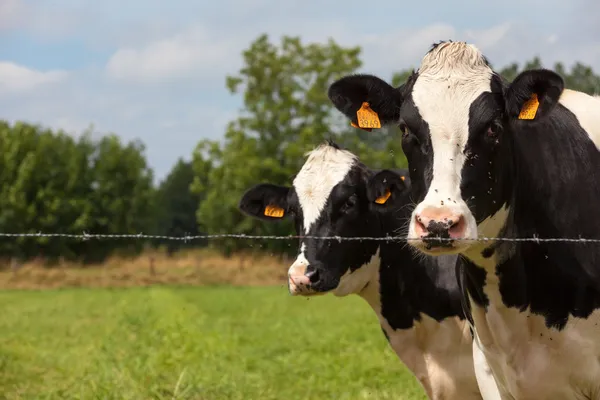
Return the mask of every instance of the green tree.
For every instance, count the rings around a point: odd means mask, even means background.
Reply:
[[[123,146],[116,136],[108,136],[96,142],[92,141],[88,131],[77,139],[60,131],[56,132],[26,123],[17,123],[12,126],[0,120],[0,217],[0,231],[10,233],[58,233],[62,234],[103,233],[135,233],[146,231],[152,216],[149,200],[152,192],[152,174],[146,165],[142,146],[138,143],[131,143]],[[123,241],[89,240],[77,240],[61,237],[20,237],[13,240],[0,241],[0,256],[27,259],[38,256],[50,261],[63,257],[69,259],[100,260],[115,249],[126,247],[139,250],[141,243],[131,244]]]
[[[91,209],[89,232],[97,234],[126,234],[149,233],[155,225],[155,221],[153,201],[155,193],[152,183],[153,175],[152,171],[148,166],[144,154],[145,147],[140,141],[133,141],[124,145],[117,135],[108,135],[101,138],[95,146],[95,150],[90,160],[92,166],[91,197],[90,195]],[[85,261],[98,261],[103,259],[115,250],[130,254],[139,252],[144,247],[144,242],[139,240],[117,240],[103,241],[89,242],[85,254]]]
[[[161,183],[156,192],[156,203],[155,201],[157,221],[156,232],[159,235],[170,236],[200,235],[199,225],[196,221],[196,212],[198,205],[203,199],[202,192],[191,192],[190,187],[194,180],[194,172],[191,163],[183,160],[179,159],[168,175]],[[204,245],[206,242],[191,241],[187,243],[182,241],[169,241],[167,244],[167,250],[170,255],[177,250],[186,247],[196,247],[200,245]]]
[[[359,48],[342,48],[331,40],[325,44],[304,44],[298,37],[283,37],[279,45],[270,42],[267,35],[261,35],[243,54],[244,65],[237,75],[227,77],[227,86],[232,95],[243,91],[244,107],[239,118],[228,125],[223,144],[204,142],[200,143],[194,155],[194,167],[197,175],[210,162],[210,170],[204,184],[198,180],[193,186],[195,191],[206,190],[206,199],[200,205],[197,215],[209,233],[215,234],[231,232],[268,235],[285,235],[293,233],[291,223],[273,224],[263,223],[243,216],[237,209],[237,204],[244,191],[254,184],[266,181],[278,184],[290,185],[293,177],[303,163],[304,153],[325,139],[339,137],[341,133],[333,131],[331,125],[332,106],[327,97],[328,86],[336,79],[355,70],[361,65]],[[265,241],[256,245],[277,252],[291,251],[290,241]],[[217,245],[226,253],[250,245],[242,240],[221,240]]]
[[[3,232],[24,233],[48,232],[70,234],[81,233],[89,219],[89,177],[90,169],[87,162],[93,148],[86,134],[77,141],[72,137],[61,132],[55,133],[30,124],[18,123],[11,127],[5,122],[0,122],[0,152],[4,155],[0,160],[0,228]],[[4,256],[27,258],[39,256],[52,260],[60,257],[75,258],[78,243],[69,238],[21,237],[13,241],[2,242],[0,250]]]

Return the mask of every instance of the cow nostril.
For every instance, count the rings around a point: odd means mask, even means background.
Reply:
[[[418,214],[415,219],[416,227],[416,232],[421,236],[427,234],[427,228],[423,222],[421,218]]]
[[[317,270],[316,269],[314,270],[306,271],[305,276],[308,277],[310,282],[313,283],[317,282],[319,279],[319,274]]]
[[[451,223],[449,227],[449,232],[452,238],[453,237],[458,237],[462,235],[465,228],[465,223],[464,219],[461,215],[460,217],[456,219],[456,222]]]

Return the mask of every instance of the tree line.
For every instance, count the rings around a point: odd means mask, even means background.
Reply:
[[[191,161],[178,160],[166,178],[157,186],[153,186],[153,172],[146,161],[143,143],[137,141],[125,142],[113,133],[94,140],[88,131],[77,137],[23,122],[11,123],[0,121],[0,233],[129,234],[139,233],[175,236],[228,233],[263,235],[287,235],[293,232],[291,223],[267,224],[243,216],[237,209],[239,198],[248,187],[261,181],[288,185],[304,161],[304,154],[325,139],[330,138],[353,151],[371,168],[406,167],[398,128],[387,128],[372,132],[351,128],[344,117],[335,112],[327,97],[328,84],[344,75],[356,72],[362,65],[360,47],[342,47],[332,40],[324,44],[303,43],[299,37],[283,37],[275,43],[266,35],[260,35],[243,53],[243,66],[237,74],[226,78],[226,86],[231,95],[243,95],[243,107],[238,118],[229,123],[221,141],[201,140],[191,155]],[[39,257],[51,263],[60,259],[78,260],[84,263],[99,262],[112,253],[137,254],[146,247],[165,245],[170,253],[185,247],[211,245],[227,255],[251,247],[279,254],[294,252],[296,244],[292,241],[253,241],[226,239],[185,242],[99,239],[83,240],[69,238],[21,237],[17,238],[0,238],[0,258],[26,260]],[[576,63],[568,70],[561,62],[549,67],[536,57],[522,65],[514,63],[498,70],[509,81],[523,70],[544,66],[562,74],[568,88],[592,94],[600,93],[600,77],[587,65]],[[411,73],[410,69],[394,73],[389,79],[398,86]]]

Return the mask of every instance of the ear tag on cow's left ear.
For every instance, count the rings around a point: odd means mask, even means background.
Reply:
[[[363,102],[360,109],[357,111],[357,115],[358,127],[362,129],[367,128],[373,129],[374,128],[381,128],[381,123],[377,113],[371,109],[368,102]]]
[[[400,177],[402,181],[405,181],[405,176],[403,175]]]
[[[386,190],[385,194],[375,199],[375,203],[379,204],[383,204],[388,200],[391,195],[391,193],[389,189],[386,189]]]
[[[355,124],[351,121],[350,125],[355,128],[361,129],[368,132],[370,132],[373,130],[370,128],[362,128]]]
[[[274,218],[281,218],[283,217],[285,212],[283,208],[277,206],[271,205],[267,205],[264,211],[264,215],[267,216]]]
[[[539,103],[538,98],[536,93],[533,93],[530,99],[524,103],[520,113],[518,119],[533,120],[539,107]]]

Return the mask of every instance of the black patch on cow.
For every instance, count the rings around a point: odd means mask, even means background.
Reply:
[[[510,159],[510,140],[503,126],[503,101],[501,93],[487,92],[482,94],[470,105],[469,116],[469,137],[464,150],[465,160],[461,173],[461,196],[466,202],[478,223],[495,214],[505,203],[510,205],[510,195],[512,191],[513,169]]]
[[[461,293],[454,270],[457,256],[424,257],[420,262],[414,262],[414,252],[403,243],[397,244],[382,245],[381,251],[382,261],[380,272],[380,287],[382,314],[393,329],[407,329],[413,326],[414,321],[420,321],[420,314],[423,313],[438,321],[457,315],[461,319],[465,318],[461,302]]]
[[[420,202],[425,196],[430,186],[433,176],[433,152],[429,127],[426,121],[424,121],[415,105],[411,94],[408,94],[401,108],[399,126],[402,132],[402,149],[410,163],[409,167],[412,191],[412,201],[416,203]],[[410,85],[408,89],[411,91],[417,76],[410,80]]]
[[[511,123],[511,133],[514,143],[515,175],[512,216],[514,235],[521,237],[585,237],[598,238],[600,233],[599,216],[597,201],[600,197],[600,187],[597,183],[600,176],[600,159],[598,151],[571,111],[558,103],[546,117],[527,122],[516,120]],[[562,329],[569,315],[585,318],[595,309],[600,307],[600,279],[598,267],[600,263],[600,246],[588,243],[559,241],[555,242],[533,242],[517,243],[515,256],[498,268],[501,277],[502,299],[508,306],[523,308],[530,306],[532,311],[545,316],[547,325]]]
[[[484,93],[471,105],[469,151],[478,155],[478,159],[467,163],[464,168],[461,190],[478,222],[495,213],[501,204],[506,203],[512,207],[508,221],[510,237],[599,237],[597,201],[600,197],[600,186],[598,182],[600,167],[598,151],[571,111],[557,103],[557,91],[562,81],[552,80],[552,74],[545,85],[535,85],[524,78],[508,91],[515,104],[529,98],[532,90],[538,94],[540,107],[534,120],[514,120],[515,109],[504,112],[498,105],[500,78],[492,79],[492,93]],[[585,318],[595,309],[600,307],[599,280],[592,282],[589,277],[599,278],[597,266],[600,259],[600,248],[581,243],[565,242],[520,242],[503,247],[486,249],[481,254],[488,259],[495,252],[505,253],[506,260],[496,267],[503,304],[524,311],[529,307],[531,312],[544,316],[548,327],[564,328],[569,316]],[[485,282],[485,272],[473,264],[465,269],[468,292],[478,305],[488,305],[482,289]],[[498,144],[481,142],[481,136],[489,123],[502,124],[497,131]],[[543,79],[534,74],[528,77]]]
[[[599,174],[600,162],[597,149],[572,112],[556,103],[550,112],[532,121],[510,120],[504,122],[504,142],[497,151],[502,157],[489,153],[483,158],[478,177],[472,177],[474,188],[484,180],[481,173],[490,162],[500,167],[489,168],[496,184],[495,189],[501,195],[495,202],[507,202],[511,207],[507,232],[511,232],[510,237],[538,237],[542,238],[599,237],[597,200],[600,196]],[[529,307],[530,312],[544,316],[548,327],[563,329],[570,315],[584,319],[600,306],[600,282],[599,275],[600,248],[590,243],[560,242],[521,242],[509,245],[507,259],[497,266],[496,272],[499,277],[501,295],[504,305],[524,311]],[[484,283],[484,272],[478,273],[475,266],[466,269],[470,283],[467,289],[477,304],[488,304],[481,296]],[[494,213],[495,207],[490,197],[469,203],[478,220]],[[492,249],[484,251],[483,256],[492,256]],[[473,115],[485,115],[484,111],[473,111]],[[472,172],[466,166],[463,176]],[[503,252],[502,246],[495,252]]]
[[[462,282],[466,291],[477,305],[487,309],[489,303],[489,299],[483,290],[486,280],[487,274],[485,270],[475,264],[470,260],[461,256],[459,264],[460,268],[458,269],[461,275],[458,279]]]
[[[473,338],[474,336],[474,332],[472,327],[475,324],[471,313],[471,304],[468,299],[469,292],[467,287],[466,276],[465,268],[468,261],[462,256],[458,256],[455,266],[454,271],[456,277],[459,290],[461,294],[460,299],[463,313],[470,323],[470,331]]]
[[[487,259],[493,256],[495,252],[495,248],[491,246],[484,249],[481,254],[483,258]]]

